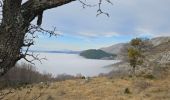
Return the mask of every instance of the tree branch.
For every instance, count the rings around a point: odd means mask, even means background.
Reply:
[[[87,4],[87,3],[81,0],[78,0],[82,5],[83,8],[88,7],[95,7],[96,5]],[[85,0],[85,1],[86,1],[87,0]]]
[[[95,16],[98,16],[102,14],[106,15],[106,16],[110,17],[109,13],[105,12],[101,9],[102,3],[103,1],[107,1],[106,2],[113,5],[113,3],[109,0],[99,0],[98,6],[97,15]]]
[[[75,1],[77,0],[29,0],[23,4],[21,8],[23,9],[21,10],[22,12],[23,17],[30,22],[37,16],[39,12],[45,11],[45,10],[53,8],[67,4],[71,2]]]
[[[28,29],[28,33],[25,35],[24,42],[21,49],[19,59],[23,59],[32,64],[35,64],[32,62],[36,60],[39,61],[41,64],[41,60],[46,60],[46,58],[39,58],[39,54],[36,54],[36,56],[33,52],[31,53],[29,52],[29,48],[33,45],[34,45],[34,39],[39,37],[35,34],[38,33],[49,34],[49,36],[58,36],[58,35],[55,31],[55,27],[54,30],[50,31],[51,30],[46,30],[39,26],[35,25],[30,25],[30,27]],[[26,58],[29,57],[33,59],[31,60]]]

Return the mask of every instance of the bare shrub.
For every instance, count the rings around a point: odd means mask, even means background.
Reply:
[[[151,79],[155,79],[155,76],[151,74],[147,74],[143,76],[144,78]]]
[[[47,98],[47,100],[55,100],[50,94]]]
[[[50,82],[57,81],[62,81],[70,79],[77,79],[80,77],[65,74],[61,74],[55,77],[53,77],[53,75],[49,73],[41,73],[36,70],[36,67],[29,64],[22,63],[22,64],[19,65],[19,64],[14,67],[7,73],[2,77],[0,77],[0,89],[7,88],[5,87],[10,87],[17,88],[23,86],[21,87],[25,87],[29,85],[28,84],[38,83],[42,82],[46,84],[47,88],[49,86]]]
[[[149,82],[142,80],[138,81],[136,81],[134,82],[134,86],[137,90],[138,88],[139,93],[141,91],[143,91],[148,88],[152,86],[153,85]]]
[[[165,78],[169,72],[168,72],[170,68],[165,66],[166,67],[162,67],[158,65],[154,67],[153,68],[152,73],[154,77],[158,79],[161,78]]]
[[[50,81],[54,81],[55,79],[56,78],[52,77],[52,75],[48,73],[44,74],[38,72],[34,66],[27,64],[22,63],[21,65],[15,65],[17,66],[13,68],[7,73],[2,77],[0,77],[0,88],[11,87],[9,86],[15,87],[22,86],[34,83]]]
[[[122,69],[118,70],[113,70],[108,73],[102,73],[97,76],[102,77],[107,77],[111,79],[114,78],[120,78],[127,77],[129,74],[129,72],[125,70],[120,70]]]
[[[57,81],[62,81],[70,79],[76,79],[76,77],[71,75],[63,74],[58,75],[55,79]]]

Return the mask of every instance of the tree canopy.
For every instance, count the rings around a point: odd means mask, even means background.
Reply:
[[[135,69],[137,65],[141,65],[143,62],[143,58],[144,58],[143,54],[142,49],[141,49],[144,43],[144,41],[140,38],[134,38],[136,39],[132,39],[130,42],[130,48],[128,48],[128,54],[129,62],[133,69],[133,73],[135,74]]]

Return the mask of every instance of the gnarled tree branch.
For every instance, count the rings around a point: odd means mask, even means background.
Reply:
[[[29,0],[23,4],[21,8],[22,8],[22,14],[25,20],[29,22],[31,22],[39,13],[48,9],[55,8],[59,6],[61,6],[67,4],[71,2],[75,1],[77,0]]]

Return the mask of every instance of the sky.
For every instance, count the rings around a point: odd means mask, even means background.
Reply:
[[[122,43],[127,42],[136,37],[148,37],[150,38],[162,36],[170,36],[170,8],[169,3],[170,5],[170,0],[111,0],[113,5],[104,2],[102,6],[103,11],[109,13],[110,17],[103,15],[96,17],[97,11],[97,7],[89,7],[83,8],[80,2],[76,1],[69,4],[45,11],[43,17],[43,21],[42,26],[43,28],[51,30],[56,26],[56,31],[59,35],[56,37],[50,37],[47,35],[40,34],[36,41],[36,45],[32,47],[32,49],[41,50],[75,50],[98,49],[104,47],[110,46],[117,43]],[[91,4],[96,4],[98,0],[85,0]]]

